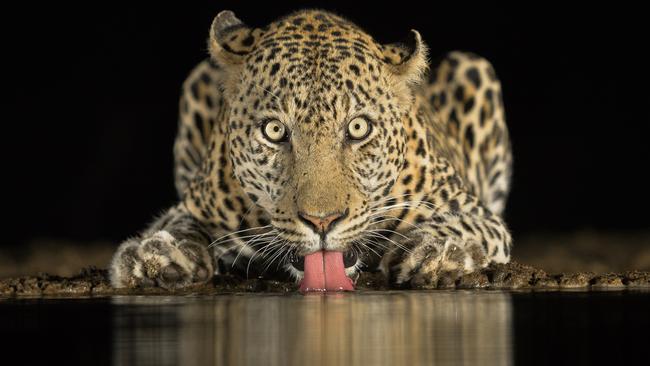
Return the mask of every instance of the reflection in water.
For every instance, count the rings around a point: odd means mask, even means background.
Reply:
[[[324,295],[292,295],[278,296],[260,295],[222,296],[206,298],[115,297],[113,357],[115,364],[160,365],[170,364],[259,365],[414,365],[425,364],[512,365],[512,307],[510,294],[491,292],[456,292],[403,292]]]

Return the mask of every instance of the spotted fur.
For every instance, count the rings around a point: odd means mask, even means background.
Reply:
[[[145,233],[123,244],[114,257],[111,274],[114,287],[157,286],[172,288],[207,280],[204,271],[291,276],[299,280],[303,273],[292,263],[299,257],[321,249],[358,253],[356,263],[345,270],[351,276],[363,269],[380,268],[394,284],[429,287],[451,284],[461,274],[481,268],[491,262],[504,263],[510,259],[511,237],[501,217],[508,193],[512,160],[499,81],[489,61],[469,53],[451,52],[429,70],[427,49],[418,32],[412,31],[405,42],[381,45],[359,27],[331,12],[307,10],[288,15],[263,28],[249,28],[229,11],[219,13],[211,26],[209,40],[210,58],[197,66],[184,84],[180,107],[179,131],[174,148],[176,185],[181,201],[161,217]],[[303,212],[320,218],[336,212],[344,216],[324,236],[299,219]],[[361,140],[352,140],[346,131],[347,123],[361,117],[371,125],[370,135]],[[264,136],[263,127],[268,120],[280,121],[287,129],[287,140],[273,142]]]

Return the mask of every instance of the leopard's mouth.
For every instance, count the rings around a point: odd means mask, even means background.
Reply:
[[[303,272],[302,280],[300,283],[300,292],[354,291],[354,281],[348,275],[346,269],[355,266],[358,261],[356,252],[351,250],[344,253],[339,251],[334,251],[320,250],[304,256],[294,255],[290,260],[291,265],[297,270]]]
[[[353,249],[343,253],[343,262],[345,269],[350,268],[356,265],[359,259],[357,253]],[[294,252],[289,256],[289,262],[296,270],[300,271],[304,271],[305,265],[305,256],[299,255]]]

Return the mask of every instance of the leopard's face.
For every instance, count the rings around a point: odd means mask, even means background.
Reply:
[[[368,227],[372,203],[382,198],[395,182],[402,165],[405,140],[401,111],[393,102],[396,98],[377,61],[369,59],[363,64],[356,60],[345,59],[322,65],[320,70],[303,56],[293,61],[266,61],[268,50],[262,50],[263,60],[257,63],[254,53],[246,63],[246,69],[251,70],[243,73],[232,107],[230,139],[231,153],[235,174],[245,191],[268,212],[281,238],[295,245],[302,255],[321,249],[347,251]],[[333,215],[340,215],[324,228],[310,222],[309,217],[326,218]],[[359,93],[359,87],[373,93]]]
[[[231,161],[235,175],[244,191],[260,206],[266,210],[282,244],[290,246],[300,256],[320,250],[359,251],[365,247],[368,236],[375,235],[370,227],[376,220],[372,212],[386,197],[397,180],[404,163],[406,137],[403,123],[411,102],[411,90],[396,72],[398,58],[405,64],[414,55],[401,49],[382,46],[352,24],[333,15],[320,12],[301,12],[279,21],[262,30],[239,29],[234,35],[223,36],[231,43],[221,44],[221,62],[236,59],[237,75],[230,80],[226,90],[230,107],[228,135]],[[246,45],[244,51],[236,51],[236,46]]]

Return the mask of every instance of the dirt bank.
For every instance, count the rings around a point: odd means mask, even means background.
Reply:
[[[493,265],[479,272],[464,276],[451,287],[463,289],[527,289],[544,290],[567,289],[583,289],[592,290],[638,288],[650,288],[650,272],[632,271],[617,273],[596,274],[591,272],[548,274],[545,271],[514,262],[504,265]],[[68,277],[52,276],[45,274],[4,279],[0,280],[0,297],[23,296],[76,296],[93,295],[102,296],[124,294],[169,294],[170,292],[159,289],[117,290],[110,287],[107,277],[107,271],[94,268],[89,268],[74,276]],[[282,293],[295,291],[298,287],[293,284],[262,279],[243,279],[231,276],[215,276],[210,283],[175,291],[174,294],[214,294],[240,292],[269,292]],[[382,275],[378,273],[363,273],[357,281],[357,290],[388,290]]]

